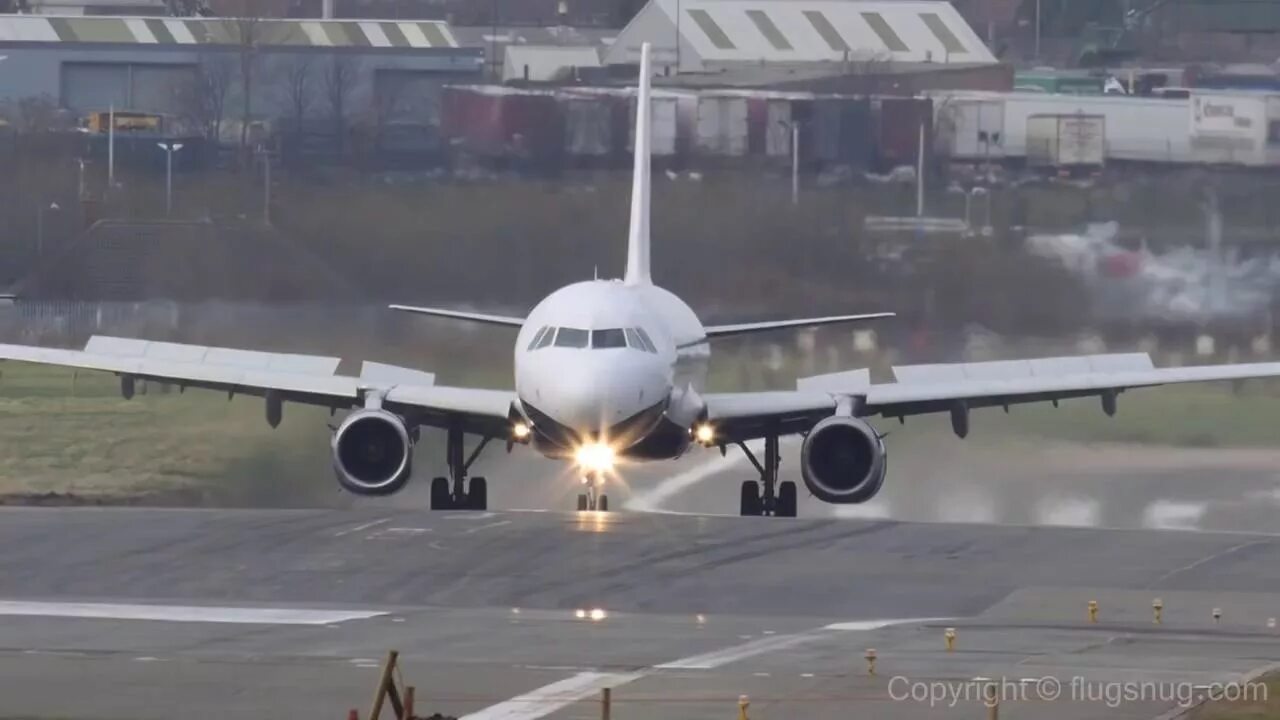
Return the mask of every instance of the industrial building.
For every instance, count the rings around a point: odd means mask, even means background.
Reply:
[[[667,72],[712,72],[766,64],[923,63],[972,65],[997,63],[995,57],[950,3],[939,0],[651,0],[619,34],[605,58],[606,64],[635,63],[641,42],[653,43],[655,65]]]
[[[329,117],[335,98],[335,81],[340,81],[339,104],[351,118],[376,112],[382,121],[410,118],[429,123],[441,85],[449,81],[478,79],[483,66],[482,49],[461,47],[446,23],[434,21],[239,20],[210,18],[54,17],[31,15],[0,15],[0,100],[12,115],[18,106],[40,97],[77,116],[113,107],[169,115],[207,126],[209,113],[219,113],[221,121],[239,117],[245,64],[251,68],[252,114],[255,119],[290,116],[300,111],[309,116]]]

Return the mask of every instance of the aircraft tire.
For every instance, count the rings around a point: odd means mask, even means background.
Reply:
[[[446,510],[454,508],[454,503],[450,493],[449,482],[447,478],[441,477],[436,477],[431,481],[430,496],[430,502],[432,510]]]
[[[740,516],[760,516],[762,513],[762,504],[757,484],[755,481],[743,481],[740,494]]]
[[[775,514],[778,517],[797,517],[797,487],[795,481],[785,481],[780,483]]]
[[[468,486],[468,492],[466,505],[470,510],[481,511],[487,510],[487,480],[483,477],[475,477],[470,479]]]

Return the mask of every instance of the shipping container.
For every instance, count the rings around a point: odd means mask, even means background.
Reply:
[[[1003,99],[977,98],[957,98],[948,99],[935,104],[936,132],[935,150],[940,156],[956,160],[987,160],[998,161],[1004,157],[1004,134],[1005,104]]]
[[[540,164],[557,162],[563,154],[564,142],[563,115],[554,93],[550,91],[506,88],[499,86],[453,86],[445,89],[442,98],[442,132],[464,151],[482,158]]]
[[[1071,168],[1101,167],[1105,163],[1106,151],[1106,120],[1104,116],[1078,114],[1074,115],[1037,115],[1029,117],[1026,124],[1027,132],[1027,164],[1032,167]]]
[[[563,114],[565,135],[564,139],[565,151],[569,156],[603,158],[613,153],[613,126],[612,109],[608,97],[577,96],[566,95],[558,97]]]
[[[933,146],[933,101],[928,98],[897,98],[883,97],[876,100],[876,139],[877,152],[874,166],[883,172],[901,166],[915,167],[919,158],[920,130],[924,128],[924,145],[927,155]]]
[[[701,93],[697,98],[695,148],[697,154],[705,156],[721,156],[740,157],[746,155],[748,140],[747,98],[732,94],[709,93]]]
[[[1280,165],[1280,94],[1262,93],[1220,92],[1196,88],[1191,95],[1189,108],[1190,114],[1191,141],[1194,159],[1199,162],[1233,164],[1259,167]]]
[[[1190,100],[1147,98],[1118,95],[1082,96],[1060,95],[1038,95],[1027,93],[962,93],[940,93],[932,96],[941,103],[950,103],[960,99],[999,101],[1003,106],[1002,147],[1006,158],[1025,158],[1027,150],[1027,119],[1036,115],[1098,115],[1104,117],[1107,131],[1106,156],[1108,161],[1192,163],[1189,123],[1187,119]]]

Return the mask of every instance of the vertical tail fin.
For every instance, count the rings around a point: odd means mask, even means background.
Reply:
[[[650,43],[643,43],[641,47],[641,57],[636,108],[633,181],[628,253],[625,282],[630,285],[646,285],[651,283],[650,274],[650,188],[651,184],[650,131],[651,116],[650,105]]]

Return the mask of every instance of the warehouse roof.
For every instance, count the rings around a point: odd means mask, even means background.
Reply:
[[[401,21],[254,20],[253,31],[242,28],[240,20],[220,18],[162,18],[140,17],[0,15],[0,42],[63,43],[109,43],[155,45],[240,45],[243,34],[254,33],[259,44],[273,46],[395,48],[457,48],[458,43],[447,23],[436,21]]]
[[[565,72],[573,68],[595,68],[601,65],[598,50],[593,47],[577,47],[508,45],[505,50],[503,80],[507,81],[525,79],[537,82],[547,82],[559,80]]]
[[[647,41],[670,47],[671,41],[662,37],[671,25],[654,23],[653,14],[660,14],[677,27],[684,44],[698,54],[703,62],[812,62],[873,58],[905,62],[934,62],[995,63],[995,57],[954,7],[944,0],[652,0],[618,36],[619,50],[628,54],[638,51],[639,43]]]

